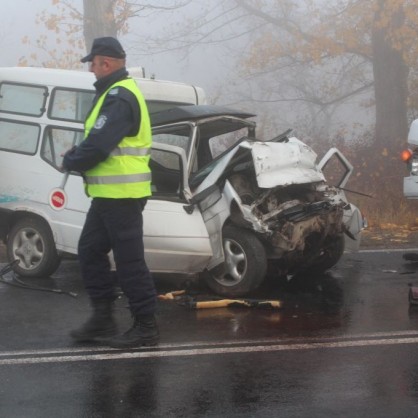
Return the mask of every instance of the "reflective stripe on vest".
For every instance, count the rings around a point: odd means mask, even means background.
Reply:
[[[110,156],[122,156],[126,155],[133,156],[145,156],[150,155],[152,149],[148,148],[143,148],[127,147],[121,148],[119,147],[115,149],[110,153]]]
[[[85,124],[85,137],[87,137],[90,131],[94,126],[99,115],[106,96],[111,90],[121,86],[132,92],[137,99],[140,107],[141,116],[140,129],[136,136],[123,138],[117,147],[110,153],[108,158],[84,173],[87,194],[92,197],[121,198],[137,198],[151,196],[151,175],[149,167],[149,162],[151,150],[151,129],[149,116],[145,101],[133,79],[125,79],[114,84],[104,93],[100,97],[88,117]]]
[[[137,174],[113,176],[91,176],[87,179],[89,179],[89,184],[114,184],[133,183],[137,183],[142,182],[151,181],[151,173],[145,173],[143,174]]]

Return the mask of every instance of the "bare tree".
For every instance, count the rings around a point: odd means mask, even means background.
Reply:
[[[50,67],[73,68],[79,66],[79,55],[89,50],[95,37],[110,36],[117,37],[129,32],[129,22],[134,18],[145,18],[154,13],[168,13],[188,5],[193,0],[169,0],[163,5],[157,0],[139,1],[117,0],[83,0],[81,10],[76,6],[72,0],[53,0],[53,9],[43,10],[37,17],[38,21],[50,32],[54,34],[55,43],[60,47],[51,47],[51,39],[43,33],[34,41],[27,35],[22,42],[32,44],[37,50],[42,51],[47,58],[40,63],[44,66]],[[19,62],[20,65],[28,65],[32,62],[39,65],[40,57],[34,52],[29,57],[22,57]]]
[[[98,37],[109,36],[117,37],[118,31],[116,23],[114,11],[116,0],[83,0],[83,31],[85,42],[87,52],[90,50],[94,39]]]
[[[375,13],[372,35],[372,54],[374,87],[376,106],[376,119],[375,138],[385,147],[392,148],[405,140],[408,132],[407,104],[408,98],[408,77],[409,69],[406,63],[403,55],[405,51],[394,47],[388,33],[388,29],[378,23],[385,18],[385,7],[384,0],[379,0],[377,9]],[[390,17],[391,22],[390,25],[393,31],[400,30],[405,23],[405,17],[402,9],[398,9],[393,12]]]
[[[160,46],[166,50],[184,50],[189,51],[215,43],[224,44],[239,40],[244,41],[235,49],[236,55],[240,56],[239,67],[247,83],[270,79],[269,90],[259,90],[259,97],[251,97],[258,102],[297,103],[310,107],[316,106],[318,115],[334,111],[337,106],[367,93],[373,98],[376,113],[375,136],[378,145],[395,150],[397,140],[405,139],[408,127],[408,84],[410,75],[416,73],[418,58],[416,39],[418,32],[418,9],[413,1],[383,0],[362,1],[356,0],[309,1],[271,0],[260,2],[256,0],[230,0],[213,3],[185,27],[175,30],[170,35],[160,39]],[[313,69],[309,78],[316,88],[308,88],[300,84],[301,74],[306,73],[306,67]],[[154,51],[159,44],[153,44]],[[330,68],[336,68],[333,75]],[[249,97],[249,89],[244,93]]]

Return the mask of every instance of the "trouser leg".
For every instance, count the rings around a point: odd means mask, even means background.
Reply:
[[[110,274],[110,264],[107,255],[110,249],[110,241],[107,234],[107,231],[96,208],[94,200],[87,214],[86,221],[80,238],[78,251],[81,270],[86,289],[91,299],[92,313],[85,323],[70,333],[71,337],[78,342],[87,341],[94,341],[112,336],[118,331],[113,316],[113,302],[115,298],[113,287],[113,279]]]
[[[112,246],[117,270],[121,287],[128,298],[134,321],[132,327],[124,334],[114,337],[107,342],[111,347],[122,348],[138,347],[144,345],[156,345],[159,340],[159,332],[154,314],[156,306],[156,292],[153,280],[146,264],[144,256],[143,235],[143,222],[142,211],[144,204],[141,200],[134,200],[121,203],[120,213],[124,215],[117,222],[118,226],[115,234],[112,234]]]
[[[92,206],[87,216],[86,225],[83,231],[79,247],[80,255],[80,263],[88,292],[92,299],[113,299],[113,284],[109,269],[109,262],[106,254],[112,247],[120,286],[127,297],[134,319],[133,327],[122,335],[109,340],[108,344],[114,347],[124,348],[145,345],[154,345],[158,343],[159,333],[154,315],[156,307],[156,292],[154,283],[144,258],[142,210],[144,206],[144,201],[137,199],[94,199]],[[85,339],[84,334],[85,329],[90,328],[91,320],[72,336],[78,340]],[[97,316],[93,315],[93,326],[97,324]],[[104,280],[100,281],[101,276]]]
[[[110,272],[110,264],[108,254],[111,248],[111,241],[105,223],[101,214],[100,202],[93,199],[91,206],[87,214],[85,223],[80,238],[78,246],[78,253],[80,266],[82,275],[87,292],[91,299],[98,300],[112,300],[115,298],[114,291],[114,281]]]
[[[119,282],[122,290],[128,299],[131,310],[134,315],[153,315],[156,308],[156,292],[154,282],[145,261],[144,255],[143,236],[143,222],[142,211],[144,204],[144,200],[140,199],[104,199],[99,202],[101,206],[101,214],[107,229],[113,251]]]

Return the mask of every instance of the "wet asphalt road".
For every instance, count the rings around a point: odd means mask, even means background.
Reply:
[[[79,293],[76,298],[63,294],[23,289],[0,282],[0,417],[17,417],[337,417],[418,417],[418,308],[410,308],[408,302],[408,283],[418,284],[418,263],[405,262],[402,258],[403,251],[347,253],[336,268],[321,277],[297,277],[286,283],[269,280],[254,297],[282,300],[284,306],[279,311],[242,308],[191,310],[175,301],[160,301],[158,315],[162,343],[154,349],[114,350],[99,345],[75,345],[68,336],[69,331],[80,324],[89,313],[88,301],[83,289],[76,261],[65,261],[53,278],[30,281],[34,285]],[[206,289],[195,284],[159,278],[156,283],[160,294],[188,285],[199,299],[210,298]],[[122,329],[129,326],[130,319],[124,298],[117,300],[117,318]],[[12,278],[10,272],[5,277],[10,284]]]

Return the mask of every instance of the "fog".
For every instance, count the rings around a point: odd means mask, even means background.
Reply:
[[[140,19],[141,25],[136,27],[135,18],[130,25],[131,29],[130,33],[119,37],[128,55],[126,64],[130,67],[144,67],[148,76],[152,74],[158,78],[195,84],[204,87],[215,85],[225,72],[225,63],[222,63],[224,56],[217,55],[212,50],[209,57],[207,49],[202,55],[195,51],[192,57],[185,59],[173,53],[157,53],[153,55],[143,55],[131,52],[144,35],[149,36],[153,33],[158,35],[158,29],[163,28],[165,24],[164,20],[159,19],[157,15],[152,15],[147,19]],[[21,56],[30,56],[33,52],[42,57],[42,50],[23,43],[23,37],[28,36],[33,42],[41,34],[48,36],[52,45],[54,36],[52,32],[48,32],[41,24],[37,23],[37,15],[43,11],[48,10],[55,13],[57,9],[52,6],[52,0],[16,0],[12,1],[2,2],[2,11],[0,19],[2,29],[0,31],[1,36],[0,43],[2,53],[0,57],[0,66],[16,66]],[[72,0],[71,3],[81,10],[82,6],[82,0]],[[147,23],[149,28],[145,27]]]
[[[298,111],[298,107],[289,103],[284,105],[278,102],[262,103],[266,94],[270,94],[274,86],[268,84],[262,79],[249,80],[238,76],[240,68],[237,60],[239,48],[244,48],[245,38],[240,38],[225,45],[219,42],[209,43],[189,49],[187,54],[184,49],[173,52],[161,52],[162,46],[147,53],[143,52],[148,45],[140,44],[153,37],[162,37],[168,27],[175,21],[182,25],[201,11],[206,2],[199,0],[193,0],[190,6],[169,15],[165,13],[154,13],[145,18],[134,18],[129,22],[130,32],[119,37],[128,54],[127,67],[144,67],[148,77],[154,74],[155,78],[189,83],[203,87],[207,93],[209,102],[241,108],[258,114],[266,136],[270,137],[288,128],[294,128],[306,136],[310,135],[305,125],[312,125],[311,117],[318,119],[318,115],[305,115]],[[52,13],[58,12],[51,0],[17,0],[3,3],[3,10],[1,16],[1,37],[0,44],[3,52],[0,59],[0,66],[12,66],[17,65],[21,57],[28,57],[36,53],[42,63],[43,52],[35,46],[23,43],[23,37],[28,36],[34,45],[41,34],[46,35],[49,43],[54,47],[54,32],[46,30],[42,24],[36,23],[38,13],[46,10]],[[320,121],[311,136],[325,136],[332,135],[344,125],[356,123],[357,129],[361,130],[370,124],[373,118],[373,111],[358,107],[358,99],[354,103],[343,106],[329,116],[328,120]],[[72,4],[81,10],[83,0],[72,0]],[[354,128],[353,135],[357,135]]]
[[[51,0],[40,0],[36,2],[29,0],[15,0],[13,1],[2,1],[2,12],[0,16],[0,46],[1,50],[0,61],[0,66],[13,66],[17,65],[19,58],[24,55],[32,52],[23,45],[22,40],[25,35],[31,35],[35,36],[40,33],[41,29],[35,22],[35,14],[50,6]]]
[[[224,0],[192,0],[186,8],[169,13],[157,12],[129,20],[129,30],[119,37],[128,55],[127,67],[144,67],[147,76],[197,85],[205,90],[209,103],[224,105],[257,114],[257,137],[262,140],[271,138],[290,128],[294,129],[294,134],[313,147],[320,157],[331,145],[347,151],[356,173],[351,179],[350,189],[365,192],[384,190],[385,202],[377,200],[360,202],[363,208],[380,217],[384,211],[398,220],[402,175],[399,160],[399,144],[406,144],[408,125],[413,117],[418,117],[418,96],[413,94],[418,84],[415,34],[404,39],[405,45],[399,57],[388,39],[389,28],[382,28],[379,59],[376,58],[371,27],[376,28],[375,14],[369,6],[392,7],[389,11],[396,14],[395,5],[402,8],[405,27],[417,31],[417,12],[413,2],[357,2],[350,0],[328,2],[301,0],[297,2],[277,0],[258,3],[268,17],[264,22],[254,11],[246,14],[244,4],[251,5],[257,2]],[[46,10],[50,13],[56,13],[55,0],[16,0],[2,2],[0,41],[1,51],[0,66],[16,66],[22,57],[36,56],[29,60],[29,65],[41,65],[47,54],[35,46],[40,35],[46,36],[48,46],[55,47],[60,51],[69,47],[68,39],[57,45],[56,35],[37,22],[37,15]],[[308,35],[317,34],[308,30],[316,28],[314,20],[320,23],[325,15],[325,43],[332,43],[332,37],[341,26],[350,40],[359,41],[355,50],[327,56],[320,43],[316,46],[326,59],[312,60],[308,66],[297,50],[287,49],[280,56],[273,48],[287,46],[285,41],[294,41],[300,48],[297,37],[282,27],[289,21],[287,12],[294,14],[290,16]],[[307,14],[301,7],[308,4],[323,5],[320,15]],[[343,5],[354,5],[358,14],[344,14]],[[172,0],[153,0],[157,6],[172,4]],[[65,1],[81,10],[82,0]],[[177,36],[177,46],[171,42],[170,33]],[[76,50],[74,54],[81,56],[85,54],[85,50]],[[263,49],[270,39],[272,50]],[[289,11],[284,9],[290,4],[298,7]],[[405,72],[397,63],[409,66]],[[27,35],[32,44],[22,42]],[[257,48],[265,52],[264,56],[257,53]],[[365,146],[360,151],[354,145]],[[359,29],[356,18],[363,25]],[[312,44],[307,43],[308,54]],[[331,10],[336,5],[342,9]],[[165,37],[167,45],[160,42]],[[338,38],[337,43],[348,38]],[[196,43],[200,35],[202,42]],[[380,95],[374,93],[378,87]],[[352,96],[353,91],[361,93]]]

